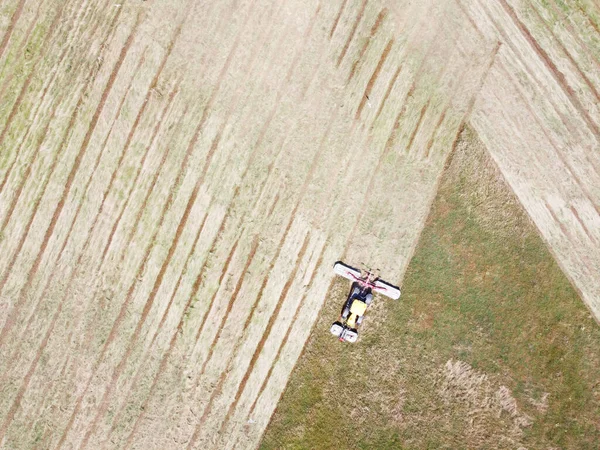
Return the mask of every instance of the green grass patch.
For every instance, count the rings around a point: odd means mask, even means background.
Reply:
[[[366,317],[360,340],[356,345],[341,344],[328,334],[329,325],[337,316],[349,285],[343,280],[337,280],[260,445],[263,450],[271,449],[500,448],[596,448],[600,439],[600,329],[548,251],[539,234],[501,178],[480,142],[470,129],[463,133],[443,179],[415,254],[404,279],[402,299],[396,303],[378,298]]]

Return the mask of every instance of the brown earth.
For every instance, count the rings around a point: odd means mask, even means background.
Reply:
[[[0,420],[0,440],[2,448],[159,448],[254,447],[258,442],[323,303],[332,277],[330,266],[338,258],[379,268],[390,282],[400,282],[416,244],[447,157],[463,124],[470,120],[589,307],[598,314],[598,209],[598,116],[597,97],[598,25],[595,5],[573,1],[573,15],[558,16],[561,8],[535,4],[537,15],[520,5],[467,1],[384,2],[361,0],[290,2],[235,0],[197,3],[192,1],[8,0],[0,8],[0,310],[4,318],[0,335]]]

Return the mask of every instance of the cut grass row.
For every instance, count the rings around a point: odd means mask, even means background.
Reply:
[[[344,280],[337,280],[261,443],[261,448],[365,448],[554,448],[593,449],[600,440],[600,329],[555,262],[538,233],[504,183],[476,136],[467,128],[456,147],[403,284],[403,297],[396,304],[379,298],[367,315],[359,343],[344,346],[327,333],[330,323],[335,319],[348,287]]]

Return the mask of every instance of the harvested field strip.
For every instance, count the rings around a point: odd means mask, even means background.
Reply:
[[[368,100],[373,86],[379,75],[382,67],[386,60],[392,47],[394,40],[390,38],[379,60],[377,65],[368,82],[359,105],[355,116],[355,120],[359,119],[363,108]],[[383,107],[391,89],[396,80],[400,70],[400,68],[398,68],[389,85],[387,92],[382,101],[374,120],[377,120],[379,113]]]
[[[387,9],[383,8],[379,13],[369,33],[368,38],[364,42],[360,50],[358,58],[355,59],[352,65],[352,67],[348,76],[347,82],[350,82],[356,73],[356,70],[358,66],[362,61],[369,46],[369,45],[376,35],[378,30],[383,22],[387,15]]]
[[[2,280],[0,282],[0,293],[2,292],[18,256],[28,235],[32,224],[36,216],[35,212],[39,203],[43,197],[48,181],[53,173],[59,159],[57,156],[53,162],[48,175],[43,183],[42,193],[36,200],[34,211],[31,216],[24,231],[21,235],[17,248],[4,272]],[[63,134],[59,147],[58,153],[61,154],[65,148],[68,137],[77,117],[77,113],[83,100],[83,96],[94,77],[89,77],[86,85],[82,90],[76,107]],[[15,316],[19,311],[21,303],[25,300],[23,295],[21,295],[9,314],[6,320],[0,335],[0,344],[12,325]],[[46,232],[42,247],[46,243],[60,213],[64,204],[64,194],[63,200],[58,203],[49,226]],[[25,287],[30,283],[44,249],[38,252],[38,257],[29,272]],[[77,163],[80,159],[76,159],[71,171],[63,192],[64,193],[68,191],[70,187],[68,180],[72,182],[74,174],[77,168]],[[22,286],[20,292],[27,291]]]
[[[302,201],[307,188],[311,181],[314,173],[314,169],[323,153],[323,146],[330,133],[335,117],[330,123],[318,147],[303,185],[299,190],[300,194],[277,249],[274,257],[271,262],[267,273],[271,272],[285,242],[296,217],[296,213]],[[223,422],[221,423],[220,430],[227,426],[228,417],[235,409],[240,396],[243,391],[249,375],[253,370],[254,364],[261,351],[264,344],[264,340],[269,336],[273,321],[277,318],[277,314],[278,308],[284,303],[286,290],[290,288],[287,283],[283,289],[282,299],[277,305],[267,326],[267,331],[263,332],[263,336],[250,361],[248,369],[244,375],[235,395],[233,403],[229,407],[228,411]],[[196,440],[197,434],[206,419],[216,395],[220,395],[221,388],[225,380],[225,374],[230,373],[232,369],[231,364],[238,355],[239,346],[237,343],[227,364],[227,368],[223,372],[215,388],[200,422],[195,431],[191,442]],[[242,331],[242,339],[238,342],[243,342],[244,334],[249,323],[252,322],[255,306],[253,306]],[[257,297],[255,305],[261,301],[262,292],[269,278],[265,278],[262,284]],[[308,243],[307,236],[298,257],[299,262],[300,261]],[[204,373],[206,364],[209,360],[212,353],[212,345],[211,350],[202,367],[200,373],[200,377]],[[224,324],[224,321],[219,329],[219,335]],[[292,280],[296,276],[294,274],[288,281]],[[298,268],[298,263],[294,270]]]
[[[4,55],[8,42],[11,36],[16,23],[19,19],[22,13],[25,2],[25,0],[19,0],[15,10],[11,17],[9,26],[4,32],[2,40],[0,43],[0,59]]]
[[[353,39],[359,24],[363,16],[365,9],[368,0],[362,0],[361,5],[355,20],[349,35],[343,48],[337,60],[337,66],[339,67],[347,52],[350,44]]]
[[[597,178],[587,172],[585,175],[585,183],[582,179],[575,171],[572,165],[567,159],[562,149],[560,149],[554,137],[548,133],[544,134],[559,161],[563,164],[569,174],[569,178],[575,181],[585,194],[589,201],[600,216],[600,209],[589,190],[588,186],[589,180]],[[503,64],[499,62],[498,66],[502,71],[503,76],[507,79],[511,80],[515,85],[522,101],[526,106],[531,118],[534,118],[536,124],[540,129],[545,131],[545,128],[539,115],[532,107],[525,96],[522,89]],[[595,161],[586,157],[588,163],[593,167]],[[596,175],[600,175],[600,172],[596,172]]]
[[[31,36],[36,39],[26,47],[26,53],[31,51],[35,58],[34,60],[25,62],[26,67],[31,69],[23,84],[19,86],[20,76],[14,81],[17,85],[12,89],[8,79],[3,82],[2,91],[19,91],[18,98],[29,100],[28,94],[36,93],[38,80],[37,73],[52,68],[52,72],[49,83],[44,79],[41,83],[45,86],[42,93],[42,100],[30,100],[37,105],[30,105],[26,101],[21,103],[21,109],[26,112],[32,109],[36,111],[30,116],[24,119],[22,113],[11,112],[9,119],[3,128],[1,145],[10,148],[10,140],[6,140],[9,131],[26,125],[22,123],[23,119],[27,125],[28,132],[21,136],[21,143],[25,140],[32,125],[32,121],[38,120],[38,115],[44,111],[41,107],[41,103],[51,87],[56,87],[53,80],[67,77],[72,74],[65,74],[64,67],[61,67],[67,53],[72,54],[74,49],[69,45],[86,19],[81,17],[83,13],[87,14],[91,8],[82,6],[61,22],[60,26],[49,27],[51,36]],[[3,152],[3,157],[7,157],[2,164],[10,167],[4,175],[0,186],[3,192],[7,181],[18,158],[22,156],[22,150]],[[61,37],[65,38],[62,32],[63,22],[65,25],[66,41],[58,61],[53,60],[54,52],[48,54],[48,49],[59,44]],[[65,2],[58,10],[58,14],[53,16],[56,21],[65,11],[69,2]],[[104,17],[97,17],[91,22],[94,23],[92,34],[98,26],[102,24]],[[18,102],[13,105],[12,111],[18,107]],[[24,87],[29,87],[30,92],[26,93]],[[7,162],[13,157],[12,162]],[[14,124],[13,119],[17,120]]]
[[[19,109],[23,101],[26,94],[28,93],[29,87],[36,73],[36,67],[43,61],[47,48],[51,48],[50,44],[55,40],[47,38],[42,40],[41,46],[37,49],[38,53],[36,58],[31,65],[31,69],[20,88],[19,92],[14,101],[11,108],[6,108],[10,111],[3,125],[0,134],[0,146],[5,146],[5,139],[14,119],[18,115]],[[68,2],[66,2],[55,14],[49,29],[54,30],[59,22]],[[19,155],[18,152],[6,152],[9,155],[15,153],[15,157],[2,181],[0,187],[0,191],[3,191],[7,180],[13,165]],[[5,99],[4,93],[11,80],[3,80],[2,87],[2,98]],[[4,166],[8,165],[5,161]]]

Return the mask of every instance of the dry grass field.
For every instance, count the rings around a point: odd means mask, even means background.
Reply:
[[[600,316],[600,233],[598,63],[600,57],[599,8],[590,0],[493,0],[398,1],[370,0],[309,1],[245,0],[198,2],[191,0],[5,0],[0,6],[0,429],[1,448],[256,448],[331,288],[331,262],[340,259],[380,268],[390,281],[400,284],[416,247],[448,157],[466,123],[471,124],[588,307]]]

